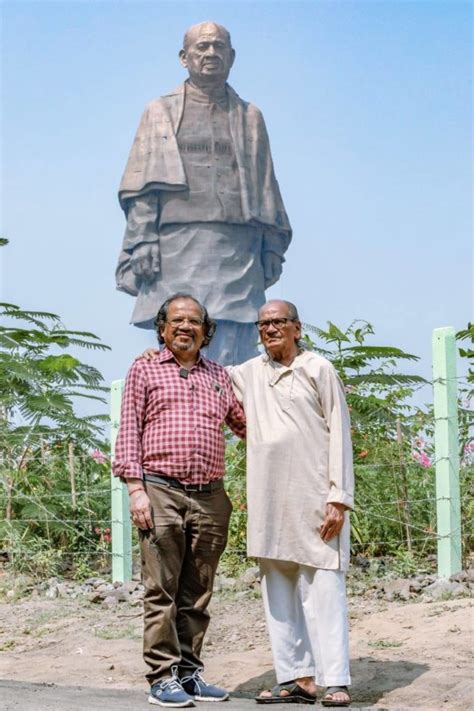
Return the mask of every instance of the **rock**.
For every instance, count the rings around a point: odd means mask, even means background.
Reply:
[[[65,598],[69,596],[70,592],[69,586],[67,584],[63,583],[59,583],[57,586],[57,593],[58,597],[63,598]]]
[[[53,584],[47,589],[45,595],[47,598],[54,599],[58,597],[58,586]]]
[[[351,562],[354,566],[363,570],[365,570],[369,569],[371,564],[369,560],[363,556],[359,555],[356,555],[351,557]]]
[[[97,584],[105,582],[104,580],[97,577],[90,577],[85,580],[83,584],[85,585],[94,586]]]
[[[383,587],[385,594],[387,600],[391,601],[397,598],[404,600],[410,600],[410,580],[399,578],[398,579],[383,581]]]
[[[246,570],[239,578],[237,582],[238,584],[242,584],[248,587],[252,587],[256,584],[260,582],[260,574],[259,567],[255,566]]]
[[[215,585],[215,590],[217,591],[234,589],[236,586],[236,579],[227,577],[223,575],[216,576]]]
[[[451,582],[445,578],[441,578],[424,588],[424,595],[434,600],[439,600],[453,598],[463,596],[467,591],[467,587],[460,583],[456,582]]]
[[[126,602],[128,601],[130,597],[129,593],[121,588],[118,588],[107,593],[107,597],[114,597],[117,601],[118,602]]]
[[[133,580],[131,581],[125,581],[125,582],[121,584],[121,589],[128,593],[132,593],[139,589],[140,585],[139,581],[135,581]]]
[[[424,582],[423,581],[422,576],[416,576],[418,577],[411,578],[409,581],[409,588],[410,592],[417,594],[421,592],[425,586]]]
[[[115,588],[113,584],[103,581],[98,584],[94,586],[97,591],[104,592],[109,592],[114,590]]]
[[[92,591],[94,592],[91,592],[86,595],[86,599],[91,603],[98,603],[102,601],[103,597],[102,593],[101,593],[97,591]]]
[[[449,580],[452,582],[463,582],[468,580],[468,575],[467,571],[462,570],[450,576]]]
[[[102,606],[108,609],[114,608],[115,607],[119,604],[117,598],[113,596],[108,596],[102,601]]]

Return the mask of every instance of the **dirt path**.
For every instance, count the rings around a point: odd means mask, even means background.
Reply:
[[[474,707],[474,686],[469,680],[472,675],[472,600],[461,599],[438,602],[392,603],[360,597],[350,597],[351,645],[354,707],[361,706],[392,709],[466,709]],[[14,682],[48,682],[69,687],[80,686],[108,690],[127,690],[146,693],[141,655],[141,610],[124,605],[112,610],[73,600],[26,599],[18,602],[0,605],[0,678]],[[229,595],[216,595],[212,603],[212,620],[205,649],[206,677],[246,697],[274,683],[270,650],[260,600],[253,592]],[[36,708],[61,708],[56,706],[37,706]]]

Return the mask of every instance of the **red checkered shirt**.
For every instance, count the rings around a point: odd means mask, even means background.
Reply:
[[[229,376],[223,367],[201,356],[196,364],[189,370],[186,378],[180,375],[181,368],[170,350],[165,348],[151,362],[140,358],[134,362],[128,373],[122,402],[120,427],[116,443],[113,467],[114,475],[123,478],[143,478],[144,471],[176,478],[186,484],[199,484],[222,478],[224,474],[224,456],[225,440],[222,426],[224,422],[241,438],[245,437],[246,430],[244,410],[234,395]]]

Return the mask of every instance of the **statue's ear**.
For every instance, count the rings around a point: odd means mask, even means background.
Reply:
[[[187,68],[188,64],[187,65],[187,60],[186,53],[184,49],[181,49],[179,52],[179,58],[180,62],[183,67]]]

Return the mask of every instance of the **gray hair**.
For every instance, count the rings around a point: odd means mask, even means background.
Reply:
[[[192,295],[182,292],[177,292],[166,300],[161,306],[156,316],[154,323],[159,343],[162,344],[165,342],[163,337],[160,331],[165,327],[167,320],[168,310],[171,303],[179,299],[188,299],[194,301],[200,309],[203,322],[204,336],[203,347],[208,346],[216,330],[216,324],[214,320],[210,318],[207,309]]]

